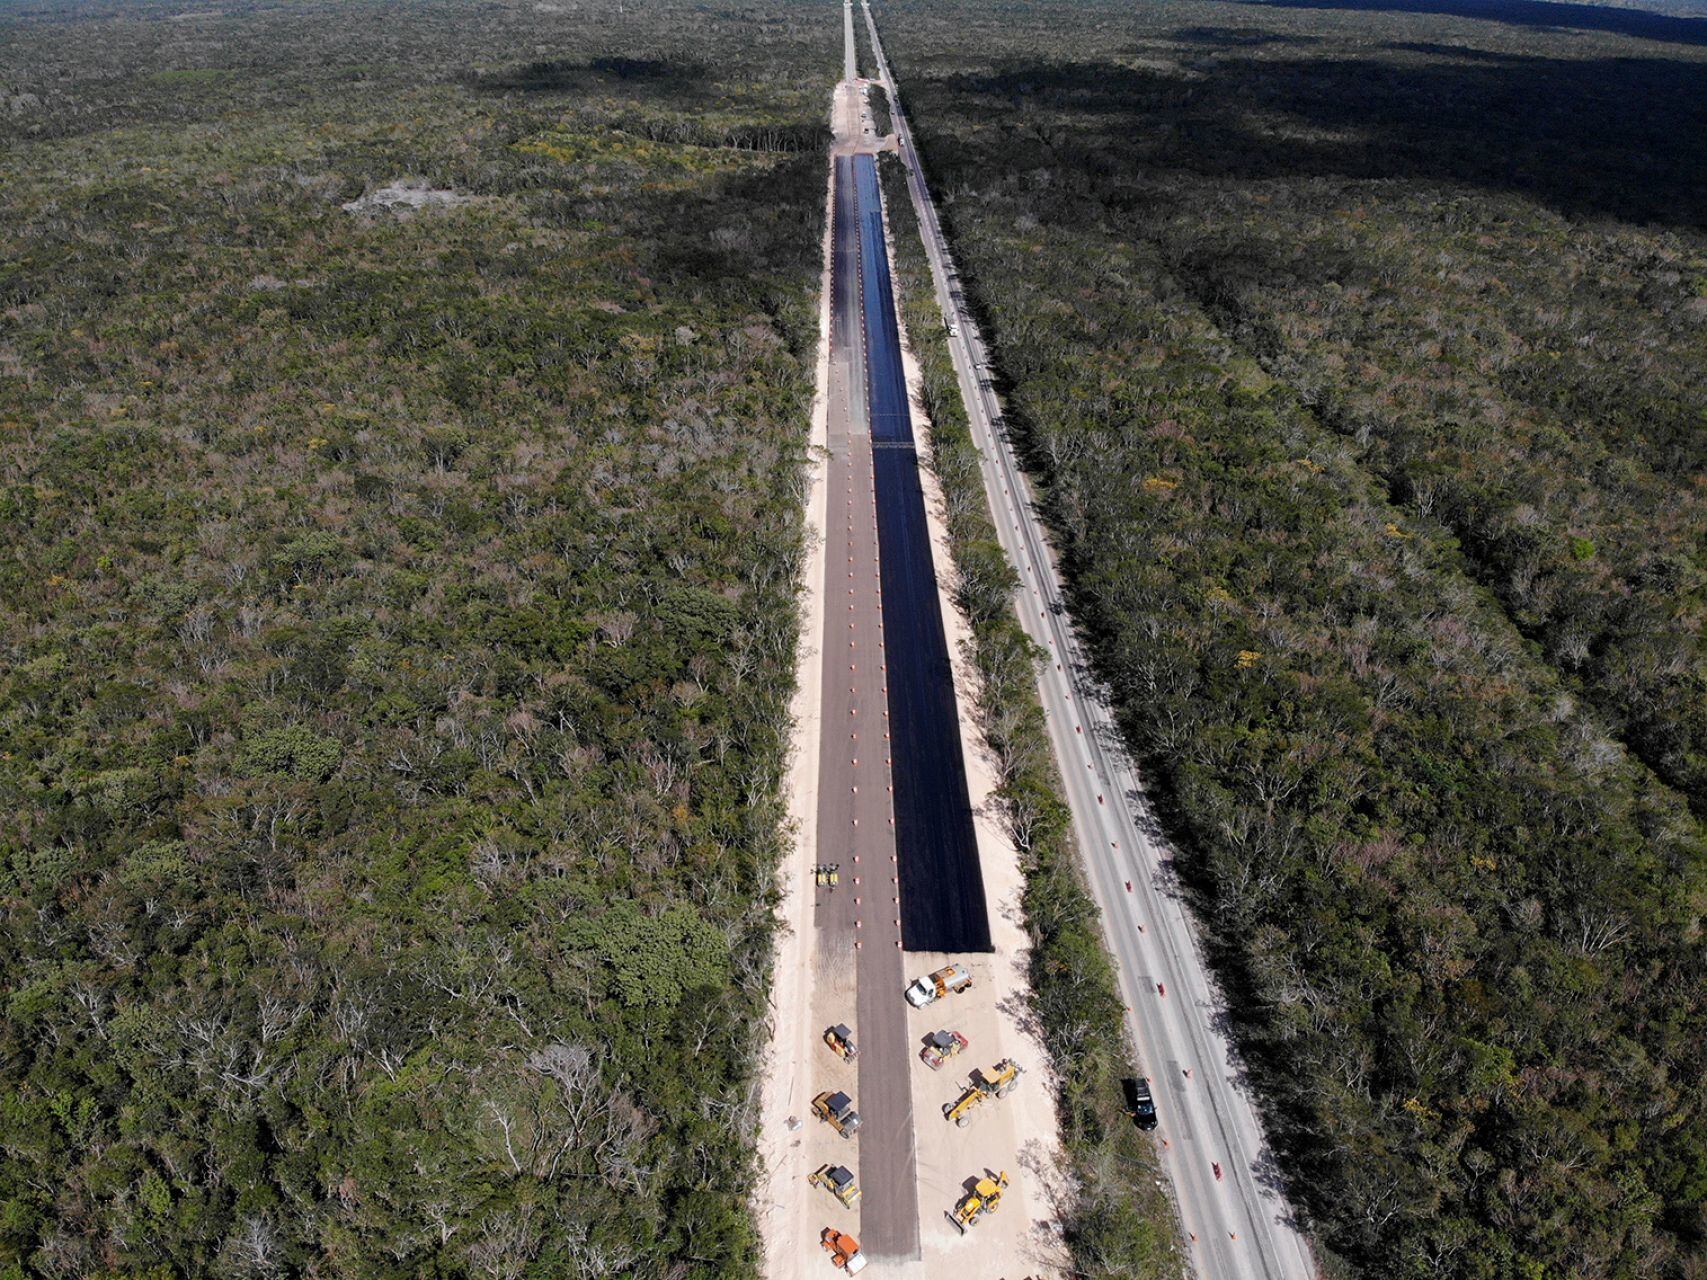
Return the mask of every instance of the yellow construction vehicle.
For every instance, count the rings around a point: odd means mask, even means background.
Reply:
[[[952,1121],[959,1127],[965,1127],[970,1121],[971,1115],[975,1108],[983,1102],[985,1096],[982,1090],[969,1083],[957,1100],[949,1104],[944,1104],[943,1112],[945,1119]]]
[[[867,1262],[860,1250],[857,1238],[827,1226],[821,1233],[821,1246],[830,1253],[833,1266],[841,1269],[850,1275],[857,1274],[865,1268]]]
[[[852,1099],[846,1094],[840,1091],[819,1093],[812,1101],[812,1111],[828,1123],[844,1138],[851,1138],[861,1125],[861,1118],[853,1106]]]
[[[939,1070],[947,1059],[957,1055],[968,1047],[969,1042],[963,1034],[956,1030],[945,1029],[932,1032],[926,1037],[924,1046],[921,1050],[920,1057],[932,1070]]]
[[[838,1056],[850,1062],[857,1058],[858,1052],[851,1029],[843,1024],[838,1024],[827,1029],[823,1037],[824,1041]]]
[[[957,1204],[953,1210],[944,1214],[963,1236],[967,1229],[998,1208],[1009,1182],[1008,1176],[1004,1170],[992,1177],[986,1169],[985,1176],[978,1178],[972,1188]]]
[[[974,1074],[985,1090],[999,1098],[1005,1098],[1016,1087],[1018,1078],[1023,1072],[1023,1068],[1011,1059],[1003,1059],[987,1071],[979,1068]]]
[[[815,882],[818,887],[827,887],[833,889],[839,885],[839,864],[818,864],[814,869]]]
[[[850,1209],[857,1206],[861,1198],[861,1193],[851,1171],[841,1165],[825,1164],[809,1176],[809,1185],[822,1187]]]
[[[975,1069],[962,1093],[954,1102],[943,1105],[945,1119],[952,1121],[961,1128],[969,1124],[975,1110],[990,1098],[1005,1098],[1017,1084],[1017,1080],[1023,1069],[1011,1059],[1004,1059],[987,1071],[983,1069]]]

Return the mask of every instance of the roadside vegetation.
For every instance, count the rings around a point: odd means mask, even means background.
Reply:
[[[878,69],[871,45],[870,34],[866,26],[863,14],[856,3],[853,10],[853,29],[855,52],[855,65],[860,76],[874,79],[878,74]]]
[[[889,106],[887,92],[881,84],[874,83],[866,90],[875,132],[880,139],[889,134],[893,127]]]
[[[1056,1082],[1069,1197],[1056,1207],[1078,1277],[1168,1277],[1180,1275],[1176,1222],[1150,1144],[1138,1134],[1122,1103],[1121,1078],[1134,1075],[1116,978],[1099,930],[1097,910],[1085,887],[1036,688],[1036,665],[1043,657],[1013,613],[1018,580],[997,538],[974,444],[900,159],[892,153],[879,157],[888,218],[894,242],[897,300],[920,371],[924,406],[930,418],[931,464],[943,493],[956,576],[953,595],[971,623],[970,658],[978,674],[978,722],[997,769],[998,796],[1026,878],[1023,902],[1030,945],[1031,1003],[1041,1040],[1049,1047]]]
[[[832,11],[783,6],[348,4],[208,8],[179,1],[13,8],[0,23],[0,894],[0,1276],[703,1277],[753,1274],[760,1248],[746,1205],[794,644],[822,214],[824,115],[841,36]]]
[[[1701,930],[1704,559],[1701,408],[1707,357],[1707,210],[1690,175],[1706,162],[1707,57],[1700,20],[1558,5],[1492,10],[1488,19],[1274,4],[926,6],[901,0],[878,15],[967,284],[992,337],[1012,423],[1041,481],[1080,622],[1157,791],[1240,1021],[1235,1031],[1277,1126],[1287,1181],[1337,1273],[1404,1277],[1699,1276],[1707,1266],[1706,961]]]

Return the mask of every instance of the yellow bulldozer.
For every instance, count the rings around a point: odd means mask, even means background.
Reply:
[[[836,1024],[825,1031],[823,1038],[826,1044],[840,1057],[847,1061],[853,1061],[857,1058],[858,1050],[851,1029],[844,1024]]]
[[[812,1111],[833,1128],[844,1138],[850,1138],[860,1129],[861,1117],[854,1108],[852,1100],[846,1093],[838,1091],[821,1093],[812,1100]]]
[[[861,1192],[851,1171],[843,1166],[826,1164],[817,1169],[808,1179],[810,1185],[822,1187],[848,1208],[856,1208],[861,1198]]]
[[[1023,1069],[1011,1059],[1003,1059],[990,1069],[975,1069],[961,1095],[954,1102],[943,1105],[943,1116],[960,1127],[968,1126],[975,1110],[990,1098],[1005,1098],[1013,1090]]]
[[[999,1206],[1009,1182],[1008,1176],[1004,1170],[992,1177],[987,1169],[985,1175],[977,1179],[971,1190],[960,1200],[952,1211],[947,1211],[945,1215],[962,1235],[983,1217],[995,1211]]]

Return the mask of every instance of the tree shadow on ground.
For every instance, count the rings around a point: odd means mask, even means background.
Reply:
[[[1648,58],[1557,59],[1390,46],[1392,56],[1279,58],[1210,52],[1191,67],[1196,79],[1112,63],[1026,61],[946,82],[955,91],[1002,101],[990,115],[1010,136],[1003,140],[1016,172],[1047,169],[1057,176],[1036,213],[1046,219],[1049,198],[1072,200],[1079,183],[1107,187],[1109,174],[1131,174],[1135,215],[1143,211],[1143,187],[1170,173],[1253,180],[1306,178],[1421,181],[1523,195],[1572,217],[1610,216],[1631,222],[1700,227],[1707,221],[1707,64]]]
[[[1173,33],[1172,40],[1220,48],[1251,48],[1274,45],[1302,46],[1319,44],[1322,38],[1247,27],[1215,27],[1200,26],[1179,29]]]
[[[696,85],[705,80],[708,70],[703,64],[682,58],[634,58],[622,56],[601,56],[586,60],[540,60],[468,76],[466,81],[477,91],[488,93],[555,93],[578,92],[601,86],[655,83],[677,94],[685,85]]]
[[[1707,19],[1662,14],[1641,10],[1542,0],[1236,0],[1253,6],[1321,10],[1350,10],[1375,13],[1416,14],[1466,18],[1537,29],[1601,32],[1682,44],[1707,44]]]

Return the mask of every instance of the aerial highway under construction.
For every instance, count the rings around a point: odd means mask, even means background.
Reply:
[[[988,951],[990,940],[952,681],[904,378],[874,156],[852,148],[834,158],[828,427],[825,625],[817,835],[819,866],[835,867],[836,886],[822,885],[815,908],[821,964],[850,964],[856,976],[857,1084],[862,1246],[870,1257],[912,1259],[920,1250],[911,1075],[916,1066],[903,999],[903,951]]]
[[[994,1275],[1046,1268],[1059,1249],[1044,1188],[1024,1171],[1021,1148],[1045,1152],[1056,1128],[1048,1092],[1024,1078],[1045,1056],[1012,996],[1026,981],[1017,856],[991,814],[989,768],[978,756],[966,672],[953,663],[964,624],[949,602],[947,535],[936,513],[935,481],[919,458],[930,442],[913,410],[914,387],[890,274],[888,231],[875,157],[895,142],[876,134],[854,56],[852,6],[844,5],[844,74],[834,102],[813,484],[807,504],[816,560],[809,572],[791,813],[799,834],[791,864],[791,948],[780,966],[778,1012],[793,1024],[779,1034],[768,1113],[778,1129],[766,1219],[769,1273],[799,1275],[804,1253],[826,1252],[831,1266],[882,1276],[922,1275],[952,1259],[976,1259]]]

